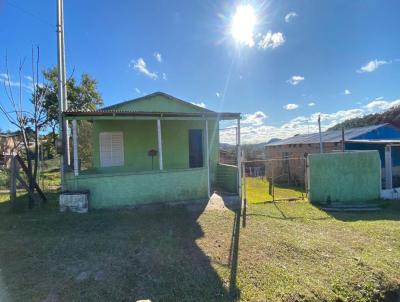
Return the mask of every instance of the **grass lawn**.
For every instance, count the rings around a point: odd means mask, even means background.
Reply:
[[[258,177],[246,177],[246,191],[247,201],[251,203],[258,203],[268,201],[273,201],[273,196],[269,192],[269,182],[265,179]],[[306,197],[304,187],[297,187],[281,185],[275,184],[275,200],[283,199],[294,198]]]
[[[0,190],[6,190],[8,188],[9,182],[9,176],[5,171],[1,170],[0,171]]]
[[[237,211],[209,211],[201,213],[188,212],[184,209],[168,209],[152,212],[143,210],[93,211],[88,214],[57,213],[56,194],[49,194],[50,203],[44,207],[10,213],[7,195],[3,194],[0,199],[0,301],[135,301],[139,299],[149,298],[153,301],[230,301],[235,299],[246,301],[394,301],[394,292],[400,290],[400,203],[387,204],[383,211],[371,213],[342,213],[328,214],[305,201],[258,204],[249,204],[246,217],[246,227],[242,227],[242,218]],[[22,196],[20,202],[25,203]]]

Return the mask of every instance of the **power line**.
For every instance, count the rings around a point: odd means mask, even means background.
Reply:
[[[54,24],[51,23],[44,19],[39,15],[28,10],[22,7],[18,4],[10,0],[7,0],[6,3],[27,15],[46,25],[49,25],[54,28]]]

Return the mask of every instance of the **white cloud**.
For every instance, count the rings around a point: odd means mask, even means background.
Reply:
[[[221,94],[218,92],[216,92],[217,99],[218,98],[220,98]]]
[[[243,143],[259,143],[266,142],[272,138],[287,138],[297,134],[318,133],[318,116],[321,115],[321,127],[323,131],[339,123],[352,118],[361,117],[367,114],[381,112],[395,106],[400,106],[400,99],[394,100],[377,100],[375,99],[366,105],[339,111],[329,113],[323,112],[315,112],[307,116],[298,116],[286,122],[279,126],[273,126],[265,123],[265,117],[263,120],[261,115],[257,115],[257,112],[253,114],[247,114],[243,115],[241,131],[241,139]],[[225,131],[220,131],[220,136],[221,142],[234,143],[236,133],[234,127],[230,128]],[[261,118],[248,118],[253,116],[254,117],[258,116]],[[249,122],[252,120],[256,122]]]
[[[33,85],[32,81],[33,79],[29,76],[25,76],[24,78],[28,80],[28,83],[24,83],[21,79],[21,83],[19,80],[15,81],[12,80],[11,76],[5,73],[0,73],[0,83],[2,83],[8,87],[21,87],[30,92],[34,91],[33,90]],[[39,87],[40,86],[44,85],[42,83],[38,83]]]
[[[297,76],[293,76],[288,80],[286,81],[292,85],[296,85],[305,80],[306,79],[302,76],[296,75]]]
[[[258,111],[252,114],[245,114],[243,115],[244,119],[240,122],[243,124],[248,124],[259,125],[263,124],[263,122],[267,117],[267,116],[264,112],[260,111]]]
[[[142,92],[137,88],[135,88],[136,93],[140,94]]]
[[[345,88],[344,94],[346,95],[350,95],[351,94],[350,90],[346,89]]]
[[[358,70],[356,71],[359,73],[363,73],[367,72],[369,73],[374,71],[378,68],[383,65],[390,64],[392,63],[384,60],[378,60],[376,59],[369,62],[363,66]]]
[[[167,76],[166,73],[162,73],[162,78],[165,80],[167,80]]]
[[[307,106],[312,107],[316,105],[316,103],[315,102],[311,102],[307,104],[309,105]]]
[[[284,109],[289,110],[293,110],[298,108],[299,106],[299,105],[292,103],[288,103],[290,104],[285,104],[287,105],[283,106]]]
[[[291,19],[292,19],[298,16],[296,12],[289,12],[285,17],[285,22],[289,23]]]
[[[206,104],[203,102],[195,103],[197,102],[191,102],[192,104],[203,108],[206,108]]]
[[[261,36],[261,39],[258,43],[258,47],[262,49],[273,48],[275,48],[280,46],[285,43],[285,39],[282,33],[280,32],[272,33],[270,30],[268,33],[263,36]]]
[[[142,59],[141,57],[136,60],[132,60],[129,66],[142,73],[148,77],[154,79],[154,80],[158,78],[158,76],[156,72],[151,72],[147,67],[146,63],[143,58]]]
[[[399,99],[392,101],[383,100],[382,98],[377,98],[366,105],[364,106],[367,110],[372,112],[381,111],[387,110],[393,107],[399,106],[400,104],[400,99]]]
[[[153,54],[156,60],[160,63],[162,62],[162,55],[160,53],[156,52]]]

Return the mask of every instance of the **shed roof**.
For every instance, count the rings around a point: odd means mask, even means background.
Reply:
[[[302,135],[297,135],[289,138],[272,142],[265,145],[269,146],[283,145],[296,144],[311,144],[320,142],[319,133],[314,133],[310,134]],[[390,124],[384,123],[386,124],[381,124],[377,125],[362,127],[347,129],[345,131],[345,141],[352,140],[362,135],[383,127]],[[323,142],[340,142],[342,139],[342,130],[332,130],[321,133]]]

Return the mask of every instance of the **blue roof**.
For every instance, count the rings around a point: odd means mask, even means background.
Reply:
[[[289,138],[276,141],[266,144],[268,146],[284,145],[295,144],[310,144],[319,143],[320,141],[319,133],[312,133],[314,134],[301,135],[297,135]],[[360,136],[375,130],[390,125],[386,123],[382,124],[370,126],[355,128],[345,130],[345,140],[353,140]],[[340,142],[342,139],[342,130],[332,130],[321,133],[323,142]]]

